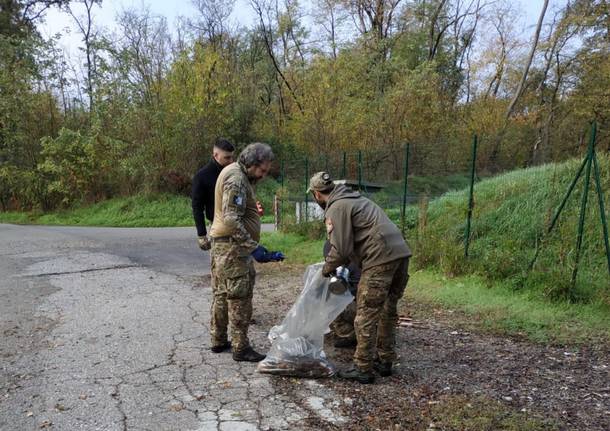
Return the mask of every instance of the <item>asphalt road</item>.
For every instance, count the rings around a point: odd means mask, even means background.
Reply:
[[[211,294],[209,279],[209,255],[196,248],[194,228],[86,228],[0,225],[0,399],[0,430],[253,430],[310,429],[307,424],[319,421],[340,425],[347,419],[333,414],[337,396],[324,383],[304,379],[296,390],[283,391],[274,378],[257,373],[253,364],[233,362],[229,353],[213,354],[209,349],[209,329]],[[264,350],[270,345],[266,340],[267,329],[253,324],[249,330],[253,344]]]

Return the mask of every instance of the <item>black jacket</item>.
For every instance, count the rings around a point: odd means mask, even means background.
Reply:
[[[192,208],[198,236],[202,236],[207,234],[205,222],[205,217],[212,223],[214,215],[214,205],[215,187],[217,179],[223,167],[213,158],[194,175],[192,182]]]

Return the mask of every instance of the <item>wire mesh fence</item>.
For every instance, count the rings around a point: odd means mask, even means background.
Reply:
[[[311,195],[307,193],[308,183],[313,174],[320,171],[328,172],[335,181],[356,190],[382,207],[394,222],[405,228],[405,214],[407,206],[412,205],[423,199],[433,199],[450,190],[457,190],[468,187],[474,158],[464,154],[449,163],[442,163],[435,167],[423,153],[427,147],[404,143],[393,146],[385,151],[364,149],[313,155],[295,154],[284,154],[280,159],[273,191],[267,188],[267,206],[275,205],[268,196],[271,191],[277,199],[277,208],[273,213],[275,217],[266,219],[279,225],[283,223],[306,222],[320,217],[321,213],[316,207]]]
[[[476,182],[502,172],[497,160],[507,164],[510,154],[492,138],[473,136],[469,142],[460,144],[458,151],[450,145],[401,144],[389,146],[384,150],[373,150],[365,149],[315,154],[300,154],[296,152],[280,155],[275,180],[266,185],[266,205],[275,209],[269,212],[266,221],[275,223],[279,227],[321,219],[324,214],[307,191],[309,181],[314,172],[327,171],[337,183],[345,184],[378,204],[405,233],[421,223],[421,213],[417,207],[428,208],[428,202],[452,190],[462,190],[466,197],[460,201],[461,208],[452,215],[453,231],[464,257],[469,258],[471,239],[485,234],[478,224]],[[596,193],[594,222],[602,225],[604,242],[595,249],[605,251],[604,261],[608,258],[608,270],[610,274],[610,262],[605,204],[608,191],[602,184],[599,165],[591,154],[595,154],[594,128],[586,153],[590,172],[583,176],[590,179],[577,192],[589,191]],[[554,172],[549,181],[558,183],[549,185],[550,194],[545,197],[545,202],[537,202],[542,209],[536,228],[540,231],[532,235],[537,254],[543,231],[549,224],[549,214],[560,214],[559,202],[566,191],[562,180],[556,179]],[[580,226],[571,234],[576,236],[578,255],[583,241],[582,225],[587,207],[584,203],[578,217],[572,216],[564,222]],[[481,258],[481,250],[476,250],[474,258]],[[605,142],[600,148],[608,147]],[[575,267],[580,263],[576,258]]]

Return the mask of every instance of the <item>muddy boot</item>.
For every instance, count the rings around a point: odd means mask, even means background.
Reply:
[[[392,363],[390,362],[381,362],[375,361],[373,367],[376,372],[382,377],[392,376]]]
[[[259,362],[265,358],[266,356],[255,351],[252,347],[248,346],[248,347],[241,351],[233,352],[233,360],[238,361]]]
[[[375,377],[372,372],[363,371],[354,365],[349,368],[344,370],[339,371],[338,376],[343,379],[350,380],[354,380],[360,383],[365,384],[374,383]]]
[[[347,348],[354,347],[357,345],[357,341],[355,338],[341,337],[339,339],[338,337],[334,343],[334,347],[339,348]]]
[[[210,350],[214,353],[220,353],[226,351],[228,351],[231,347],[231,343],[232,342],[228,341],[224,343],[219,345],[215,345],[210,348]]]

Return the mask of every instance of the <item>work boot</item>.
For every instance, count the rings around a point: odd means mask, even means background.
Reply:
[[[229,350],[231,347],[231,343],[230,341],[226,341],[225,343],[218,345],[216,345],[212,346],[210,350],[214,353],[220,353]]]
[[[385,362],[375,361],[373,365],[374,370],[382,377],[392,376],[392,363],[390,362]]]
[[[264,360],[266,356],[257,352],[250,346],[240,351],[234,351],[232,356],[234,361],[260,362],[263,358]]]
[[[334,343],[334,347],[339,348],[345,348],[354,347],[357,345],[357,341],[355,338],[345,337],[340,337],[339,339],[338,337]]]
[[[339,371],[338,376],[343,379],[351,380],[355,380],[362,384],[366,384],[373,383],[375,379],[375,377],[372,372],[362,371],[357,366],[353,365],[349,368],[344,370]]]

